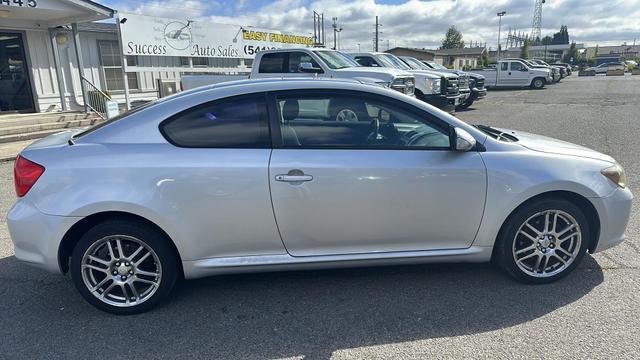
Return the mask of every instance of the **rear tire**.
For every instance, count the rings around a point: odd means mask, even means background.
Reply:
[[[85,233],[73,250],[70,265],[70,272],[75,286],[82,296],[96,308],[113,314],[124,315],[140,313],[152,309],[169,295],[174,286],[179,275],[179,268],[177,258],[170,241],[165,234],[146,224],[126,219],[115,219],[99,223]]]
[[[524,283],[540,284],[553,282],[571,273],[579,264],[587,251],[590,234],[589,224],[585,215],[579,207],[564,199],[539,199],[523,205],[519,208],[507,219],[496,244],[496,259],[498,264],[511,276]]]

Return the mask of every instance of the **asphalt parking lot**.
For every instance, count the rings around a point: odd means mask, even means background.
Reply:
[[[528,286],[514,282],[489,265],[433,265],[222,276],[183,283],[169,301],[150,313],[120,318],[95,310],[79,296],[68,277],[48,274],[16,261],[4,219],[14,199],[11,162],[0,163],[0,358],[174,358],[179,357],[212,358],[463,358],[607,358],[640,358],[640,211],[636,200],[624,244],[587,258],[573,274],[552,285]],[[614,156],[626,169],[631,189],[640,194],[640,76],[580,78],[573,76],[543,90],[490,91],[488,97],[457,116],[465,121],[533,132],[581,144]]]

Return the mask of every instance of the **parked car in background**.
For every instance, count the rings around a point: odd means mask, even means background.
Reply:
[[[571,65],[566,63],[557,62],[553,65],[564,67],[565,68],[567,72],[567,76],[571,75],[573,70],[572,69]]]
[[[393,54],[383,53],[368,52],[366,53],[354,53],[349,55],[361,65],[367,67],[394,68],[409,72],[416,77],[416,96],[420,99],[445,111],[450,112],[454,112],[457,106],[464,102],[468,96],[468,91],[463,93],[459,86],[460,80],[458,75],[434,71],[427,69],[415,69],[408,65]]]
[[[502,87],[530,87],[536,89],[540,89],[554,80],[551,74],[551,69],[543,67],[533,67],[526,63],[521,59],[505,59],[498,61],[494,67],[482,69],[474,69],[473,72],[485,76],[485,85],[487,88]]]
[[[265,78],[283,78],[306,77],[342,79],[349,79],[364,82],[374,83],[397,91],[413,97],[415,88],[415,77],[407,71],[393,68],[372,68],[362,67],[349,56],[341,52],[333,50],[320,48],[289,48],[287,49],[260,51],[256,56],[252,65],[251,73],[248,77],[254,79]],[[199,86],[237,80],[248,76],[229,75],[225,81],[225,75],[184,75],[180,81],[184,91]]]
[[[627,67],[625,63],[617,62],[606,62],[608,63],[604,63],[597,66],[587,68],[586,71],[595,71],[596,74],[606,74],[608,70],[613,69],[625,69],[626,71],[626,67]]]
[[[522,59],[518,58],[514,58],[512,59],[504,59],[507,60],[516,60],[520,61],[524,63],[529,67],[531,68],[542,69],[549,69],[550,71],[551,77],[551,81],[547,83],[551,84],[556,83],[560,81],[562,77],[561,76],[559,68],[546,65],[539,64],[531,61],[531,60]]]
[[[558,70],[560,75],[560,79],[564,78],[564,77],[568,76],[568,74],[566,70],[567,69],[562,66],[556,65],[550,65],[546,62],[540,59],[533,59],[528,61],[532,63],[539,65],[548,67],[553,69],[557,69]]]
[[[468,77],[468,86],[470,90],[470,96],[462,103],[458,107],[458,109],[467,108],[472,105],[474,101],[479,100],[485,97],[487,92],[483,82],[485,81],[484,76],[479,74],[461,70],[449,69],[442,65],[434,62],[433,61],[419,60],[415,58],[407,57],[401,57],[401,59],[411,65],[412,64],[416,66],[425,66],[428,68],[436,70],[450,72],[462,76]]]

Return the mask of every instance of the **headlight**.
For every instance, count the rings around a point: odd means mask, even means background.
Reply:
[[[614,165],[601,170],[601,174],[606,177],[621,188],[625,188],[627,183],[626,175],[624,169],[618,164]]]
[[[434,93],[439,94],[441,91],[441,86],[440,79],[436,79],[432,80],[430,79],[431,80],[427,80],[427,86],[429,86],[429,82],[431,85],[430,85],[433,92]]]
[[[389,87],[391,86],[391,82],[375,82],[375,84],[385,87]]]

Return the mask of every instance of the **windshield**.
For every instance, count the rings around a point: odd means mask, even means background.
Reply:
[[[332,69],[339,69],[353,67],[359,67],[360,65],[354,60],[350,57],[338,51],[316,51],[315,54],[319,56],[328,67]]]
[[[406,57],[402,59],[411,67],[411,68],[419,70],[431,70],[431,68],[418,60],[414,58]]]
[[[428,62],[429,66],[430,66],[435,69],[446,70],[448,70],[449,69],[440,64],[433,62]]]
[[[383,63],[388,64],[389,67],[393,67],[399,69],[406,70],[410,70],[411,68],[401,60],[396,57],[396,56],[389,54],[385,55],[378,55],[378,57]]]

